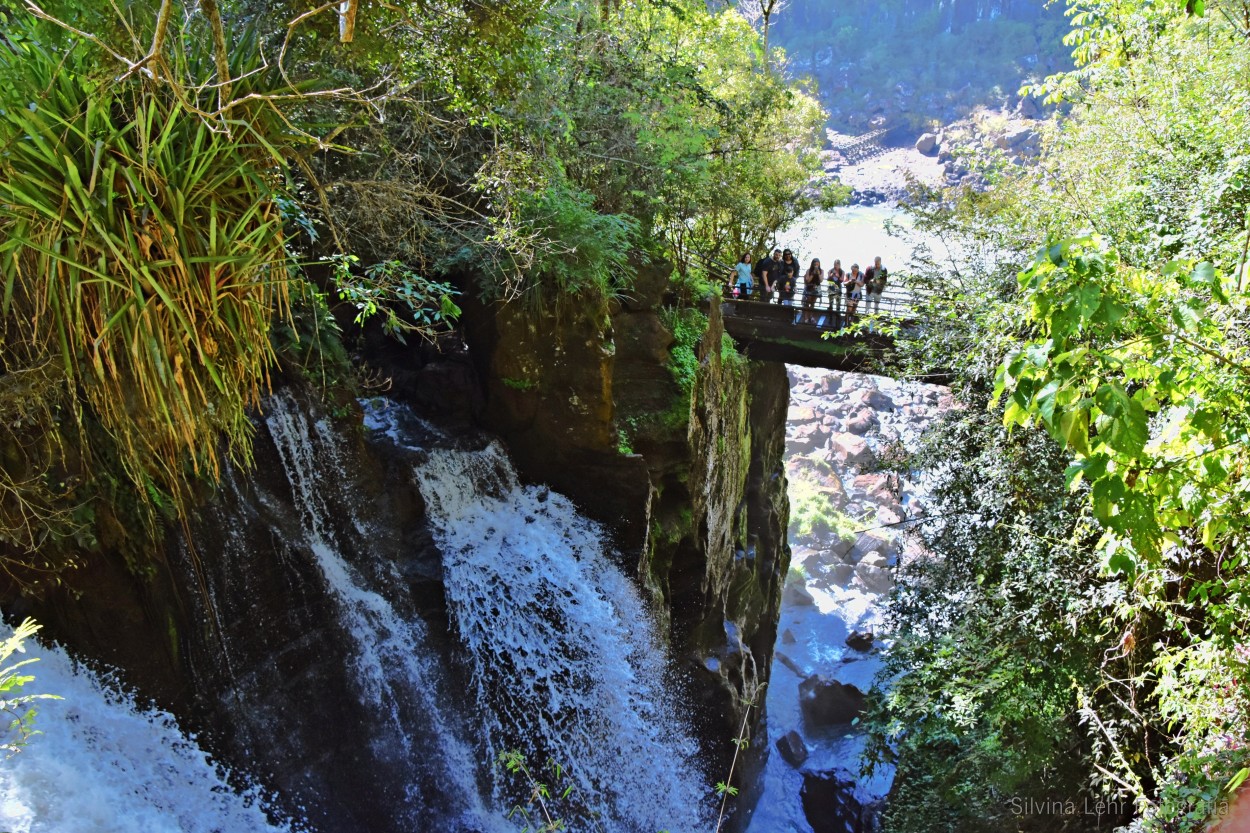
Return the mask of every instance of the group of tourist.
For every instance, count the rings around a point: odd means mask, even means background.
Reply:
[[[888,270],[883,266],[881,256],[875,257],[873,265],[863,272],[857,262],[845,271],[838,258],[828,270],[823,268],[820,259],[814,257],[805,272],[791,249],[777,249],[754,263],[750,253],[744,253],[736,265],[729,290],[734,297],[772,303],[775,296],[780,304],[793,305],[795,293],[801,290],[801,313],[799,323],[818,324],[817,308],[823,291],[827,288],[829,311],[840,314],[842,310],[842,296],[846,297],[846,314],[848,319],[856,315],[862,302],[866,313],[879,313],[880,300],[888,281]]]

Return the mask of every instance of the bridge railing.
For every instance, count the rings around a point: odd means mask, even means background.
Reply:
[[[814,307],[815,324],[799,323],[803,320],[802,292],[796,292],[791,300],[782,300],[778,292],[766,302],[757,295],[745,299],[732,295],[732,287],[727,288],[724,298],[735,316],[773,323],[784,322],[831,331],[839,330],[870,314],[901,321],[909,321],[917,318],[916,307],[918,296],[902,282],[887,286],[878,303],[869,306],[867,294],[857,302],[855,316],[849,316],[850,304],[843,287],[837,287],[837,294],[831,294],[828,287],[823,287]]]
[[[786,314],[763,310],[766,305],[793,310],[794,324],[802,318],[802,284],[790,300],[784,302],[776,291],[766,303],[757,294],[750,298],[739,298],[732,294],[734,266],[697,253],[690,258],[712,277],[719,277],[728,283],[722,284],[724,299],[735,303],[736,314],[774,321],[784,320]],[[920,297],[919,291],[907,285],[906,275],[890,275],[890,282],[881,295],[879,302],[869,309],[867,292],[858,303],[855,318],[861,318],[870,313],[893,319],[908,321],[916,319],[916,304]],[[821,330],[837,330],[853,322],[847,320],[849,301],[843,287],[824,282],[816,303],[817,325]]]

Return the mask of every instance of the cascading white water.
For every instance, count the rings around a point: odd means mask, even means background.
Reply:
[[[422,621],[407,606],[397,568],[360,548],[369,533],[360,517],[334,517],[330,506],[352,506],[343,467],[351,461],[334,426],[313,420],[295,400],[281,394],[268,402],[266,420],[302,521],[290,551],[311,553],[345,634],[351,637],[353,667],[343,671],[359,690],[359,707],[376,731],[360,741],[393,770],[412,774],[406,793],[382,810],[402,829],[516,833],[519,825],[503,818],[509,796],[504,774],[490,762],[502,750],[521,748],[541,781],[553,781],[544,765],[558,762],[576,793],[557,808],[577,829],[617,833],[691,833],[708,829],[709,794],[695,761],[695,744],[676,714],[664,681],[667,662],[647,613],[628,577],[608,560],[600,528],[580,516],[569,501],[545,490],[521,487],[503,451],[495,444],[482,451],[430,450],[413,474],[426,497],[444,562],[447,603],[471,679],[469,697],[450,688]],[[74,672],[65,654],[50,649],[37,670],[37,689],[66,696],[42,707],[39,726],[45,733],[15,760],[0,765],[0,829],[17,833],[112,831],[156,833],[288,833],[294,828],[268,822],[255,789],[240,794],[167,714],[139,712],[127,698],[109,693],[92,676]],[[366,424],[411,449],[411,435],[373,413]],[[495,782],[495,796],[484,799],[480,792],[486,771]],[[479,743],[465,742],[470,721],[479,733]]]
[[[439,819],[449,829],[510,830],[500,816],[483,807],[477,779],[478,762],[471,746],[463,740],[453,714],[442,706],[448,700],[436,659],[426,647],[427,633],[420,619],[400,617],[386,596],[341,556],[329,518],[325,494],[343,486],[332,474],[342,470],[340,440],[331,424],[311,421],[297,404],[285,394],[270,399],[266,424],[278,450],[297,505],[302,511],[306,541],[340,610],[341,625],[353,636],[355,672],[361,694],[386,724],[375,741],[375,754],[406,761],[415,775],[406,792],[406,807],[393,809],[397,817],[406,818],[416,831],[432,823],[427,798],[421,794],[416,773],[439,780],[439,794],[458,803],[459,820]],[[394,584],[399,582],[391,564],[375,564]]]
[[[15,757],[0,763],[0,829],[14,833],[100,833],[104,831],[142,831],[146,833],[291,833],[291,826],[268,822],[255,789],[238,794],[193,738],[183,735],[168,713],[138,710],[129,697],[112,689],[90,672],[76,669],[60,648],[32,649],[42,659],[23,670],[37,677],[28,689],[61,696],[63,700],[41,701],[35,727],[41,732]]]
[[[574,829],[597,829],[611,833],[690,833],[707,828],[709,789],[701,783],[693,741],[674,713],[673,698],[664,685],[666,661],[649,617],[628,577],[606,557],[602,532],[565,498],[542,488],[521,486],[503,449],[495,443],[480,451],[434,449],[416,472],[444,558],[444,576],[451,618],[470,661],[476,706],[490,754],[520,748],[534,768],[560,764],[575,789],[574,802],[584,808]]]

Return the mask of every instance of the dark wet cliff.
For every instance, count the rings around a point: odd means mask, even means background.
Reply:
[[[711,759],[727,769],[744,704],[768,677],[782,585],[790,559],[785,537],[788,514],[783,458],[788,386],[783,365],[748,362],[726,347],[718,303],[700,302],[684,317],[664,308],[667,271],[659,267],[644,267],[629,298],[537,316],[515,306],[471,312],[470,347],[486,385],[485,426],[504,437],[522,475],[569,495],[585,512],[612,529],[621,555],[652,599],[654,612],[667,626],[671,650],[696,705]],[[697,369],[685,387],[672,374],[673,354],[679,347],[674,321],[695,321],[702,332],[693,348]]]
[[[389,663],[387,678],[415,674],[393,648],[366,648],[351,623],[363,619],[392,640],[400,622],[415,623],[404,650],[429,656],[444,686],[458,686],[444,597],[441,559],[413,473],[414,451],[363,429],[358,405],[329,405],[289,373],[258,418],[254,468],[230,469],[194,519],[172,527],[163,547],[139,570],[108,551],[84,554],[84,566],[39,599],[9,593],[6,612],[37,617],[50,635],[78,654],[112,668],[145,699],[170,710],[226,764],[251,774],[281,797],[277,809],[299,814],[321,830],[406,830],[415,819],[456,817],[475,777],[429,754],[450,729],[434,720],[415,686],[378,695],[368,665]],[[725,347],[717,304],[700,303],[685,314],[702,333],[691,346],[693,377],[680,382],[672,372],[675,316],[663,310],[666,271],[645,270],[631,299],[537,316],[518,307],[468,309],[465,344],[451,338],[440,350],[403,348],[365,337],[371,378],[389,380],[388,394],[472,446],[500,436],[524,479],[561,491],[609,531],[616,561],[636,578],[669,645],[711,774],[727,769],[744,702],[767,678],[788,554],[784,532],[789,515],[782,458],[788,390],[783,366],[747,362]]]

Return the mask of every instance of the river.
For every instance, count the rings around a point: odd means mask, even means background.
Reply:
[[[894,775],[888,768],[866,778],[860,771],[865,738],[850,715],[876,680],[889,639],[882,639],[886,605],[900,558],[915,557],[902,530],[926,511],[923,473],[897,478],[876,470],[881,453],[894,442],[913,449],[926,425],[952,404],[949,391],[938,386],[791,366],[788,370],[791,386],[786,452],[791,512],[789,539],[793,551],[791,572],[784,595],[765,711],[768,753],[754,791],[754,811],[746,829],[748,833],[873,831]],[[848,271],[854,262],[866,269],[877,255],[894,274],[905,274],[915,240],[911,218],[896,208],[879,205],[810,212],[777,238],[780,244],[800,253],[804,266],[816,256],[827,269],[837,257]],[[872,641],[848,639],[854,633],[877,635]]]
[[[911,230],[913,226],[910,218],[900,210],[883,205],[871,206],[849,206],[830,211],[816,211],[806,214],[792,227],[778,236],[778,244],[798,252],[805,270],[812,257],[819,257],[827,270],[836,258],[841,260],[843,268],[848,270],[856,262],[864,269],[871,265],[874,257],[881,256],[886,267],[895,272],[906,264],[911,254],[912,243],[903,237],[889,232],[891,227],[900,230]]]

